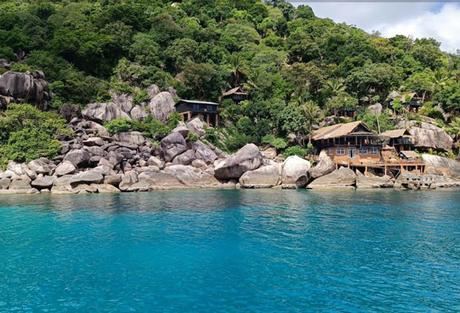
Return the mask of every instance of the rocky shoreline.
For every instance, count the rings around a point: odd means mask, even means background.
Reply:
[[[111,136],[101,124],[91,120],[75,118],[69,123],[75,134],[72,138],[63,138],[61,154],[52,160],[41,158],[25,164],[9,162],[6,170],[0,173],[0,194],[30,194],[41,193],[64,194],[134,192],[143,192],[166,189],[205,188],[277,188],[292,189],[296,188],[319,189],[372,189],[376,188],[413,189],[434,189],[460,186],[460,167],[456,161],[434,156],[424,156],[424,161],[429,163],[427,174],[419,175],[407,173],[401,174],[397,179],[387,176],[382,177],[369,173],[365,175],[345,167],[337,168],[325,153],[321,154],[313,166],[311,162],[297,156],[292,156],[285,159],[276,155],[276,151],[270,148],[262,151],[255,144],[248,144],[233,155],[228,155],[205,141],[203,137],[205,125],[198,119],[194,119],[186,124],[182,123],[158,144],[152,143],[140,132],[126,132]],[[199,139],[192,141],[188,139],[190,131]]]

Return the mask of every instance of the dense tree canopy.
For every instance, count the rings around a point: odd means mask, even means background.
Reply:
[[[250,100],[239,104],[222,104],[228,133],[239,133],[244,135],[239,139],[260,141],[265,134],[285,138],[290,132],[307,136],[320,111],[326,115],[332,108],[351,107],[363,107],[374,102],[383,102],[391,91],[414,92],[423,100],[439,103],[445,109],[460,113],[460,58],[439,50],[439,43],[432,39],[412,39],[402,36],[387,39],[344,24],[338,24],[328,19],[317,18],[309,6],[295,7],[283,0],[264,1],[258,0],[184,0],[179,2],[162,0],[101,0],[34,1],[5,0],[0,3],[0,57],[14,62],[13,69],[22,71],[38,69],[43,70],[50,81],[54,97],[54,107],[67,103],[83,104],[107,98],[109,89],[122,86],[143,87],[155,83],[162,87],[173,86],[181,97],[217,101],[222,91],[240,85],[250,91]]]

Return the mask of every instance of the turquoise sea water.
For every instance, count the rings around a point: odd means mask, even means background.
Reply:
[[[139,194],[59,196],[0,196],[0,312],[460,312],[460,193],[456,191],[416,192],[377,191],[373,192],[341,192],[228,190],[224,191],[170,191]]]

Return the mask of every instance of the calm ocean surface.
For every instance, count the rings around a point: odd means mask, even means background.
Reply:
[[[359,192],[349,191],[337,192],[228,190],[224,191],[167,191],[138,194],[55,196],[0,196],[0,312],[270,312],[460,312],[460,191],[414,192],[374,191]]]

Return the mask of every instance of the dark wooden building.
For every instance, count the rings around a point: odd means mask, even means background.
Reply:
[[[395,129],[397,130],[393,130],[387,131],[381,134],[382,137],[388,138],[388,144],[396,149],[397,153],[399,153],[402,151],[412,151],[414,148],[414,140],[413,136],[411,136],[407,129]]]
[[[183,121],[185,122],[195,117],[198,117],[211,126],[219,126],[219,121],[218,108],[219,104],[214,102],[210,102],[194,100],[189,100],[181,99],[175,106],[176,110],[181,116]]]
[[[237,103],[248,99],[248,93],[244,91],[242,87],[235,87],[223,93],[221,97],[221,100],[230,99]]]

